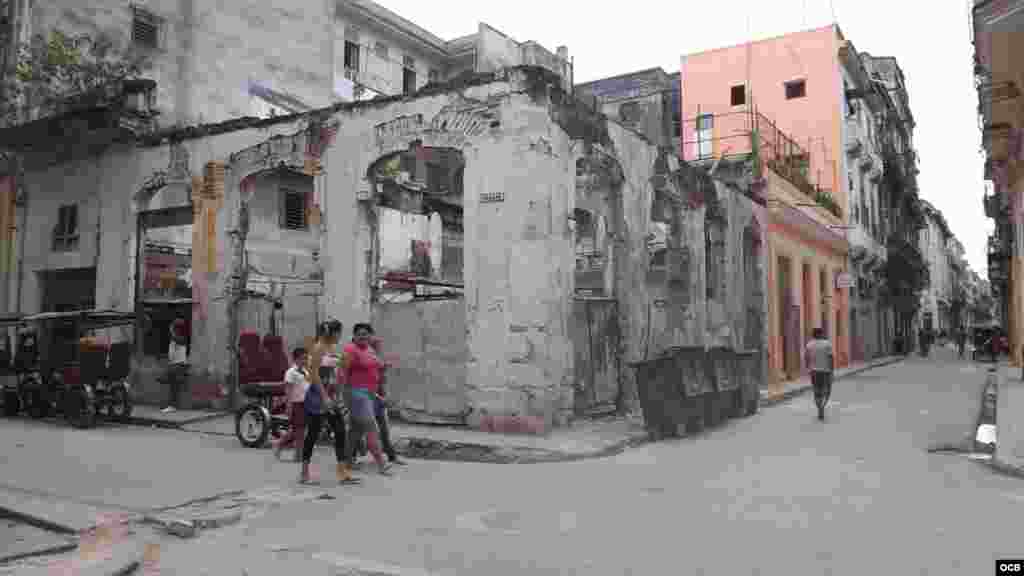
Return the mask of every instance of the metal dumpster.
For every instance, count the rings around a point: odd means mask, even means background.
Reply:
[[[630,364],[636,371],[638,393],[647,430],[652,439],[657,440],[667,437],[677,437],[701,432],[705,427],[715,426],[729,418],[752,415],[758,410],[761,358],[760,351],[737,351],[725,348],[706,350],[701,347],[673,348],[664,355],[654,359]]]

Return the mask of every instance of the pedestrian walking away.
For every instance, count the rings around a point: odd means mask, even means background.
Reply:
[[[304,406],[307,424],[299,479],[301,483],[311,483],[309,472],[310,462],[325,419],[334,420],[330,413],[331,407],[337,403],[338,393],[332,399],[320,378],[320,370],[324,355],[328,354],[337,347],[343,324],[336,320],[332,320],[321,325],[318,329],[318,336],[313,346],[313,350],[307,361],[307,372],[311,377],[311,382],[304,397]],[[343,484],[354,484],[360,482],[352,477],[351,470],[346,459],[345,433],[335,434],[334,441],[337,476],[338,481]]]
[[[815,401],[818,411],[818,420],[825,421],[825,408],[830,397],[834,364],[834,356],[832,343],[828,340],[822,328],[814,328],[813,337],[806,346],[805,355],[805,364],[810,372]]]
[[[360,440],[365,436],[368,448],[378,467],[380,474],[388,476],[392,475],[392,467],[385,459],[379,443],[379,431],[376,416],[376,399],[379,391],[382,363],[369,344],[373,331],[371,324],[361,323],[354,326],[354,340],[344,346],[341,374],[352,389],[352,403],[350,407],[352,428],[349,452],[350,461],[354,461]]]
[[[274,454],[279,460],[282,449],[294,447],[295,451],[294,461],[300,461],[304,444],[305,418],[304,398],[310,384],[306,370],[307,356],[307,351],[302,347],[294,349],[292,355],[293,364],[285,374],[286,397],[288,402],[289,428],[285,435],[274,445]]]

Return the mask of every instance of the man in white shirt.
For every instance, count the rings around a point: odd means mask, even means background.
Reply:
[[[187,374],[188,364],[188,354],[185,331],[186,327],[184,320],[179,318],[173,322],[170,328],[171,337],[168,352],[168,371],[166,379],[170,387],[170,401],[168,406],[163,409],[165,413],[174,411],[179,407],[181,390]]]
[[[293,364],[285,374],[285,386],[289,407],[290,426],[287,432],[274,447],[274,454],[279,460],[281,451],[288,447],[295,447],[295,461],[300,460],[302,444],[305,434],[305,419],[304,398],[310,384],[306,369],[307,353],[304,348],[300,347],[293,350],[292,355]]]
[[[826,338],[823,328],[814,328],[813,337],[808,343],[805,350],[805,365],[809,369],[816,403],[818,410],[818,419],[824,421],[824,410],[831,393],[832,376],[834,360],[832,343]]]

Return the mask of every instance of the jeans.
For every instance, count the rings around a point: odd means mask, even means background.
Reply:
[[[827,372],[811,371],[811,379],[814,392],[815,402],[820,406],[827,404],[831,393],[832,379],[832,372]]]
[[[387,456],[388,460],[394,462],[397,458],[397,454],[391,442],[390,435],[389,426],[386,413],[386,405],[381,399],[375,399],[375,417],[380,437],[382,448],[384,452]]]
[[[306,434],[303,448],[302,461],[306,463],[310,462],[316,443],[319,438],[324,422],[331,426],[334,433],[334,450],[337,463],[344,463],[346,452],[346,431],[344,421],[339,413],[332,411],[328,411],[321,414],[314,414],[306,413]]]

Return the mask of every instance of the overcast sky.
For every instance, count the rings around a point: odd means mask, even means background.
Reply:
[[[962,241],[971,267],[984,277],[986,268],[985,241],[993,226],[983,213],[983,160],[976,110],[968,0],[727,0],[670,2],[644,0],[605,4],[572,0],[518,0],[510,2],[481,2],[465,0],[376,0],[385,6],[447,40],[475,32],[478,22],[484,22],[521,41],[534,40],[551,50],[565,44],[574,58],[576,83],[657,66],[677,72],[681,55],[825,25],[835,20],[857,49],[877,56],[894,55],[903,69],[909,89],[911,108],[917,122],[915,142],[920,158],[920,195],[942,210],[954,234]]]

